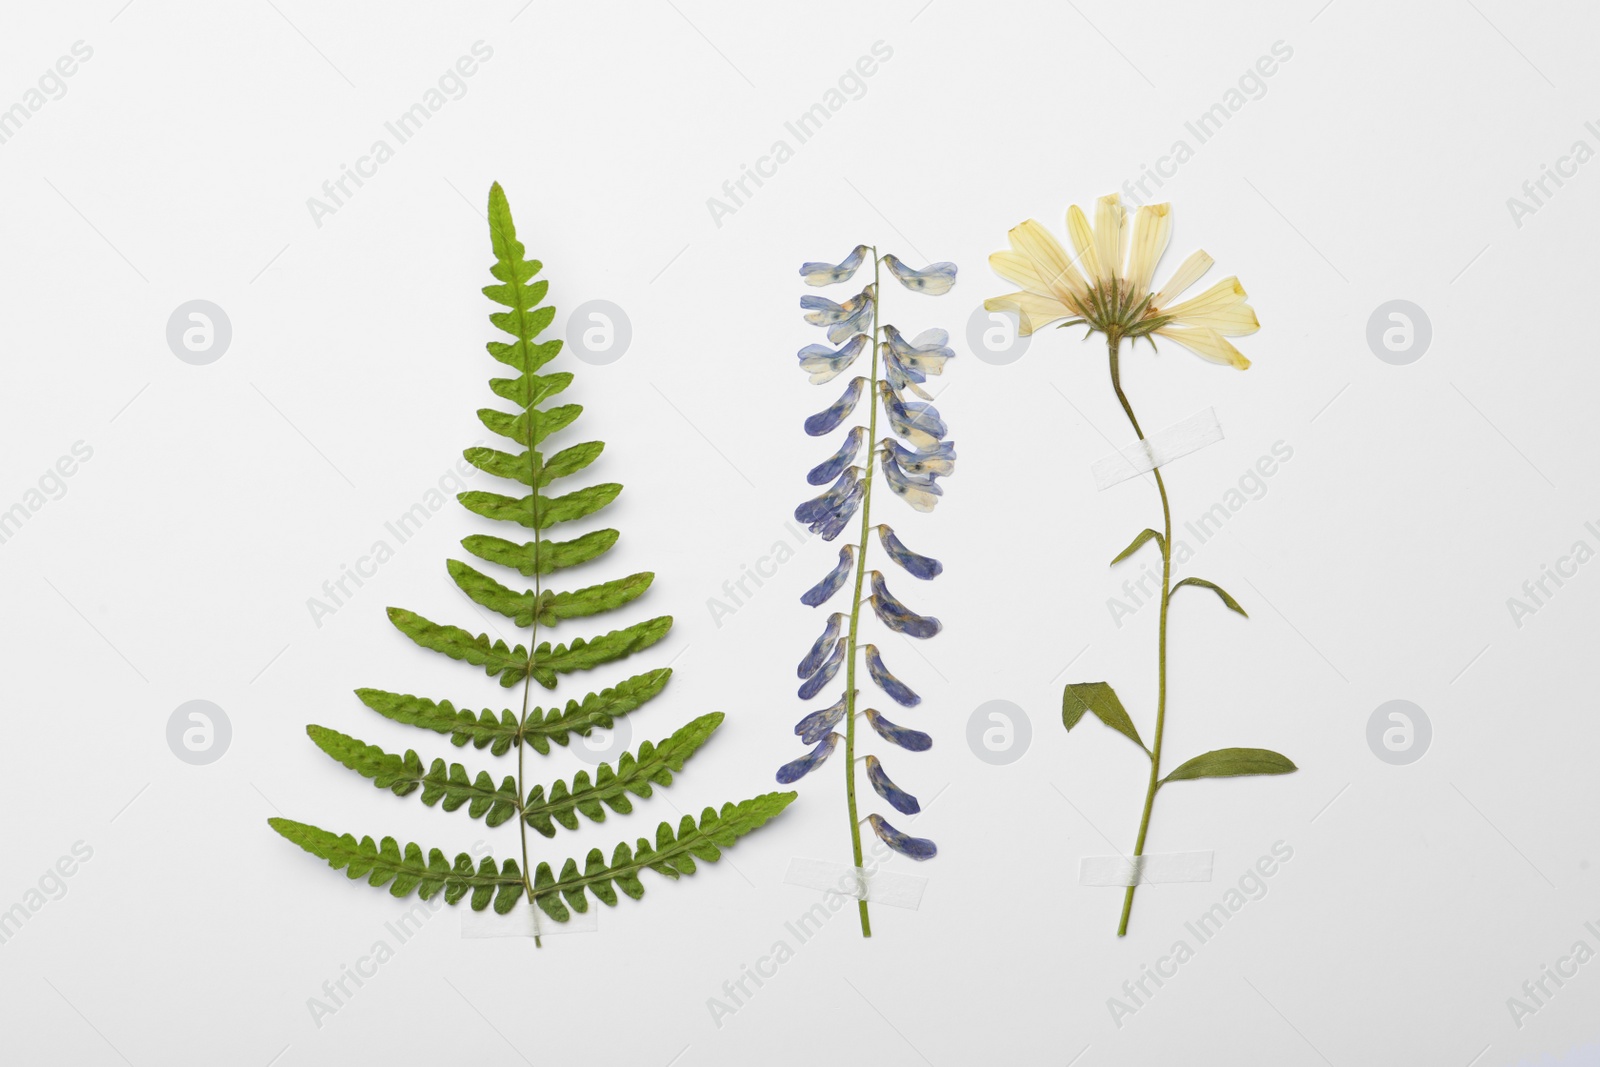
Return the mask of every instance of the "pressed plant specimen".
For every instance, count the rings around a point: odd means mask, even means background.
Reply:
[[[843,744],[846,797],[854,867],[862,868],[861,822],[865,821],[890,849],[918,861],[936,855],[934,842],[905,834],[880,814],[858,817],[857,761],[863,761],[872,790],[899,814],[919,813],[919,800],[893,782],[876,755],[856,756],[859,717],[886,742],[908,751],[926,751],[933,743],[928,733],[895,723],[875,708],[859,708],[858,665],[864,663],[869,680],[894,702],[910,709],[922,698],[890,672],[877,645],[861,643],[862,606],[867,605],[888,630],[921,640],[933,637],[942,628],[938,619],[917,614],[892,594],[884,571],[868,568],[870,543],[876,538],[885,558],[912,577],[929,581],[943,571],[941,562],[909,550],[889,524],[873,522],[874,463],[890,491],[919,512],[931,511],[942,494],[938,479],[953,472],[955,451],[946,426],[922,385],[954,356],[945,330],[927,330],[908,341],[895,327],[880,321],[880,286],[883,268],[908,291],[936,296],[948,292],[955,282],[956,265],[943,261],[918,271],[868,245],[859,245],[840,263],[806,263],[799,270],[807,285],[822,286],[848,282],[870,257],[874,281],[842,304],[811,294],[800,299],[807,323],[826,329],[830,345],[812,344],[798,351],[799,365],[815,386],[831,382],[867,355],[865,373],[851,378],[838,400],[804,422],[805,433],[821,438],[851,420],[863,396],[868,398],[866,423],[851,426],[838,450],[808,473],[808,484],[830,488],[796,508],[795,517],[828,542],[838,538],[859,511],[856,542],[841,547],[836,567],[800,598],[807,606],[820,607],[851,584],[850,603],[829,615],[822,632],[798,666],[800,700],[813,700],[844,671],[844,689],[835,702],[803,716],[794,731],[812,750],[778,770],[778,782],[791,784],[818,767]],[[863,936],[871,937],[868,901],[858,901]],[[878,439],[880,410],[892,433]]]
[[[1227,278],[1189,300],[1179,300],[1213,265],[1203,250],[1190,254],[1161,290],[1151,290],[1154,273],[1170,239],[1171,216],[1168,204],[1139,206],[1129,229],[1121,199],[1113,194],[1099,198],[1093,227],[1078,206],[1069,207],[1066,224],[1076,255],[1072,258],[1044,226],[1030,219],[1009,231],[1010,249],[990,255],[991,267],[1022,291],[985,300],[986,309],[1016,311],[1023,335],[1059,319],[1061,326],[1082,325],[1106,339],[1112,390],[1139,440],[1147,438],[1122,387],[1119,358],[1122,343],[1167,338],[1210,361],[1245,370],[1251,364],[1226,338],[1254,333],[1260,325],[1236,276]],[[1148,747],[1113,689],[1105,681],[1067,684],[1063,696],[1063,722],[1069,732],[1088,712],[1133,741],[1149,758],[1148,782],[1133,855],[1143,856],[1157,792],[1169,783],[1203,778],[1284,774],[1298,768],[1277,752],[1254,748],[1224,748],[1200,754],[1161,776],[1168,693],[1168,617],[1173,594],[1185,586],[1210,590],[1232,611],[1247,615],[1237,601],[1217,584],[1194,576],[1172,582],[1172,518],[1166,485],[1159,464],[1152,471],[1162,507],[1162,529],[1144,528],[1112,562],[1114,566],[1153,541],[1162,555],[1162,579],[1158,628],[1158,682],[1153,741]],[[1117,933],[1125,936],[1138,878],[1127,887]]]
[[[548,862],[530,863],[529,829],[547,838],[579,826],[579,814],[595,822],[632,811],[633,797],[649,798],[654,786],[666,786],[724,720],[721,713],[704,714],[658,743],[646,742],[617,760],[548,785],[529,783],[529,750],[541,756],[639,709],[668,685],[671,669],[655,668],[561,705],[534,706],[532,682],[553,690],[560,675],[597,668],[655,645],[672,627],[671,616],[654,617],[592,638],[576,637],[554,645],[541,634],[621,607],[646,593],[654,577],[648,571],[560,592],[547,586],[548,575],[593,561],[617,543],[618,531],[601,528],[567,540],[549,539],[546,530],[591,516],[615,500],[623,486],[608,482],[547,496],[546,487],[584,471],[602,454],[603,443],[589,440],[546,455],[543,442],[571,425],[583,411],[579,404],[544,405],[574,381],[571,372],[540,373],[562,348],[561,340],[536,340],[554,319],[539,261],[526,259],[503,190],[495,183],[487,205],[496,283],[482,289],[502,309],[489,317],[511,340],[488,342],[488,353],[516,375],[490,380],[492,392],[515,409],[484,408],[477,413],[487,429],[522,449],[467,448],[463,456],[475,467],[518,488],[519,496],[474,490],[457,495],[468,512],[531,530],[531,541],[473,533],[461,542],[474,557],[532,579],[533,588],[514,588],[460,560],[449,560],[448,573],[467,597],[528,631],[528,643],[514,646],[395,607],[387,612],[394,626],[421,647],[480,668],[507,690],[520,689],[521,711],[472,710],[439,700],[373,689],[356,690],[363,704],[389,720],[422,728],[501,758],[514,750],[517,770],[500,780],[436,758],[426,765],[414,750],[397,755],[328,727],[309,725],[309,736],[327,755],[400,797],[416,793],[425,805],[465,811],[493,828],[514,820],[520,835],[521,861],[458,854],[452,862],[439,850],[329,831],[279,817],[268,821],[277,832],[327,863],[398,897],[417,893],[507,913],[525,898],[558,923],[588,909],[587,893],[614,907],[620,891],[635,900],[645,892],[639,876],[646,868],[676,880],[779,813],[797,794],[769,793],[659,825],[653,837],[618,844],[609,859],[595,848],[581,865],[569,857],[556,873]]]

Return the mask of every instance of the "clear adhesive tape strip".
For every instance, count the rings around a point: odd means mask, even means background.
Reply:
[[[919,908],[927,882],[926,878],[876,869],[870,870],[829,861],[796,857],[791,860],[784,879],[785,884],[838,893],[847,897],[912,910]]]
[[[1212,881],[1213,851],[1192,852],[1142,855],[1137,857],[1109,856],[1084,857],[1080,869],[1080,885],[1125,887],[1136,885]]]
[[[598,930],[598,903],[591,902],[588,911],[580,913],[569,908],[570,920],[562,924],[551,919],[536,907],[522,901],[507,915],[499,915],[489,907],[480,912],[465,908],[462,913],[461,938],[540,937],[567,934],[592,933]]]
[[[1164,465],[1224,438],[1213,408],[1208,408],[1175,425],[1159,431],[1142,441],[1138,441],[1117,453],[1097,460],[1091,468],[1098,489],[1103,490]]]

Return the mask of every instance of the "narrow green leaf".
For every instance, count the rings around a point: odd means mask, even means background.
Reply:
[[[694,858],[714,863],[724,849],[778,815],[798,794],[791,792],[764,794],[737,804],[724,804],[720,812],[708,807],[703,812],[697,824],[693,816],[685,816],[676,833],[670,823],[659,824],[655,843],[641,837],[632,851],[625,842],[617,846],[608,865],[599,849],[590,851],[580,874],[576,861],[568,860],[559,879],[549,873],[548,865],[540,864],[542,877],[535,879],[534,892],[537,904],[553,918],[567,913],[558,896],[571,900],[587,891],[609,906],[615,906],[618,899],[612,883],[631,899],[639,899],[645,890],[637,874],[646,867],[672,879],[694,871]]]
[[[527,372],[535,371],[555,357],[561,350],[564,341],[556,339],[535,345],[527,340],[519,340],[511,344],[495,341],[488,342],[485,347],[494,358],[519,370]],[[546,325],[553,318],[554,308],[547,308],[548,316],[542,316]],[[530,327],[538,320],[531,314],[528,319]]]
[[[564,747],[573,733],[585,737],[595,729],[611,729],[617,720],[640,707],[662,691],[673,674],[671,668],[659,668],[621,680],[616,685],[566,702],[565,707],[530,708],[523,735],[540,754],[549,754],[551,741]],[[497,714],[485,708],[476,713],[455,707],[449,700],[441,701],[367,688],[354,691],[363,704],[390,720],[450,735],[451,743],[460,748],[470,742],[478,749],[488,748],[495,756],[504,755],[517,743],[519,719],[507,708]]]
[[[390,621],[401,631],[422,647],[483,668],[490,677],[498,676],[501,686],[509,688],[526,677],[529,658],[527,649],[522,644],[510,649],[503,640],[491,641],[486,634],[475,635],[459,627],[437,624],[405,609],[390,607],[387,611]]]
[[[475,447],[464,450],[463,456],[470,464],[487,473],[532,487],[538,478],[539,464],[543,461],[539,453],[526,451],[515,454],[485,447]]]
[[[470,511],[491,519],[513,521],[525,527],[543,530],[557,523],[585,517],[608,505],[620,492],[623,486],[615,483],[605,483],[581,489],[558,497],[547,497],[541,494],[532,494],[518,498],[484,491],[469,491],[458,494],[457,500]]]
[[[377,788],[387,788],[397,796],[405,796],[421,788],[422,802],[431,807],[443,800],[443,810],[453,811],[467,804],[471,818],[487,817],[487,826],[497,826],[516,815],[522,807],[515,777],[508,775],[497,788],[488,773],[481,771],[472,779],[463,766],[435,759],[425,772],[416,751],[409,750],[401,757],[348,735],[313,724],[307,729],[309,736],[324,752],[348,768],[372,780]]]
[[[665,687],[672,674],[671,668],[660,668],[622,680],[616,686],[586,695],[581,702],[569,699],[564,708],[532,709],[523,733],[529,744],[541,754],[548,754],[550,741],[565,747],[571,734],[586,736],[596,728],[611,729],[616,719],[638,708],[655,696]]]
[[[550,397],[566,389],[575,377],[569,372],[558,372],[549,375],[527,374],[512,378],[498,378],[490,380],[490,388],[495,394],[524,408],[534,407]]]
[[[542,625],[554,625],[560,620],[594,615],[615,609],[635,599],[648,589],[654,578],[653,572],[641,572],[626,577],[568,592],[556,593],[546,590],[542,595],[537,617]]]
[[[528,824],[546,837],[554,836],[557,823],[572,831],[579,827],[579,813],[597,823],[605,819],[604,805],[621,814],[631,813],[632,807],[628,793],[645,799],[652,795],[652,785],[670,786],[673,772],[681,770],[685,761],[699,749],[723,721],[723,713],[711,713],[692,721],[658,744],[645,743],[634,753],[624,752],[614,769],[607,763],[600,764],[592,778],[587,771],[579,771],[569,784],[559,780],[547,789],[537,785],[530,791],[524,806],[524,817]]]
[[[530,626],[533,620],[535,597],[532,591],[515,591],[460,561],[448,560],[447,569],[455,583],[474,601],[490,610],[509,617],[520,627]]]
[[[1172,590],[1175,594],[1177,589],[1187,585],[1210,589],[1220,598],[1227,607],[1243,616],[1248,617],[1247,613],[1234,598],[1219,586],[1207,580],[1194,577],[1190,577],[1175,583]]]
[[[542,487],[555,479],[571,475],[589,466],[603,451],[605,446],[603,442],[593,441],[574,445],[554,454],[545,462],[539,483]]]
[[[1147,528],[1139,533],[1128,546],[1111,561],[1112,566],[1123,561],[1134,553],[1144,544],[1148,541],[1154,539],[1159,547],[1165,552],[1165,542],[1162,534],[1156,530]]]
[[[1252,748],[1226,748],[1205,753],[1185,762],[1162,779],[1162,783],[1192,779],[1257,775],[1274,775],[1294,772],[1298,769],[1294,763],[1280,754],[1268,750]]]
[[[554,688],[557,674],[589,669],[619,659],[648,647],[662,639],[671,628],[672,616],[661,616],[604,634],[591,640],[579,639],[552,648],[547,642],[538,647],[533,677],[547,688]]]
[[[522,885],[522,877],[514,861],[508,860],[498,871],[486,856],[483,866],[474,866],[471,855],[459,853],[452,865],[438,849],[431,849],[425,858],[419,845],[408,843],[402,851],[395,839],[387,837],[376,843],[370,836],[358,840],[351,834],[338,835],[309,824],[282,818],[268,818],[268,823],[276,832],[305,851],[326,861],[333,870],[345,870],[350,880],[365,878],[373,888],[392,884],[391,895],[404,898],[414,891],[427,900],[444,890],[446,902],[454,904],[471,891],[475,911],[487,905],[487,895],[482,906],[476,903],[479,890],[491,894],[506,884]]]
[[[556,497],[539,497],[539,508],[538,529],[546,529],[557,523],[583,518],[601,509],[613,501],[623,488],[619,483],[602,483]]]
[[[599,849],[590,851],[580,874],[576,861],[568,860],[557,879],[546,863],[540,863],[533,880],[535,901],[553,920],[565,922],[569,916],[561,898],[573,901],[588,892],[611,907],[619,901],[613,885],[634,900],[645,893],[637,874],[647,867],[672,879],[694,871],[694,859],[714,863],[725,849],[781,813],[798,795],[793,792],[764,794],[735,804],[724,804],[720,812],[708,807],[697,821],[686,815],[675,834],[671,823],[661,823],[654,844],[642,837],[632,851],[625,842],[618,845],[608,865]],[[489,856],[475,866],[469,854],[460,852],[452,865],[437,848],[425,857],[416,843],[400,847],[393,838],[356,840],[351,834],[338,835],[311,825],[273,817],[268,824],[283,837],[354,879],[364,878],[375,888],[391,884],[391,895],[403,898],[415,890],[426,900],[444,890],[446,902],[454,904],[470,894],[471,908],[482,911],[493,901],[498,912],[509,911],[524,894],[522,876],[516,862],[507,858],[498,868]]]
[[[531,408],[514,415],[491,408],[480,409],[477,413],[482,423],[492,432],[510,439],[526,447],[535,447],[547,437],[571,424],[582,411],[581,405],[569,404],[546,410]]]
[[[481,291],[493,301],[509,308],[530,307],[539,304],[547,294],[548,282],[540,281],[530,284],[505,283],[483,287]],[[519,271],[519,282],[526,283],[542,265],[534,261],[524,265],[534,269]]]
[[[1076,726],[1086,712],[1091,712],[1105,724],[1132,740],[1148,753],[1147,749],[1118,697],[1107,682],[1099,682],[1068,684],[1063,693],[1063,722],[1068,731]]]
[[[488,535],[470,535],[462,540],[462,546],[476,556],[487,561],[515,568],[525,577],[548,574],[556,570],[586,562],[601,555],[615,544],[619,536],[616,530],[605,528],[565,542],[542,541],[519,543]]]
[[[448,700],[438,702],[425,698],[367,688],[354,690],[359,699],[369,708],[391,720],[432,730],[437,733],[450,735],[451,743],[458,747],[471,743],[478,749],[489,747],[494,755],[503,755],[513,746],[517,737],[517,719],[509,709],[502,709],[498,717],[488,709],[482,710],[475,716],[471,710],[457,708]]]

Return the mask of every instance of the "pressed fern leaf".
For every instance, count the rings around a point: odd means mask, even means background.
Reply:
[[[665,821],[658,826],[654,842],[641,837],[631,849],[626,842],[617,844],[609,864],[599,849],[590,850],[580,873],[576,859],[566,859],[557,878],[548,863],[540,862],[529,887],[515,860],[507,859],[499,866],[487,856],[476,865],[467,853],[458,854],[452,864],[439,849],[430,849],[426,857],[415,842],[402,847],[390,836],[377,843],[370,837],[357,838],[282,818],[270,818],[269,825],[284,837],[354,880],[365,878],[372,887],[388,886],[392,897],[403,898],[415,891],[425,900],[443,891],[447,902],[453,904],[470,894],[472,910],[482,911],[493,901],[495,910],[503,915],[528,895],[554,920],[565,923],[571,916],[564,902],[579,912],[587,911],[586,891],[611,907],[618,903],[617,889],[634,900],[643,896],[644,886],[637,874],[648,868],[673,880],[696,872],[696,861],[713,862],[740,837],[761,827],[789,804],[796,794],[773,792],[715,809],[706,807],[698,821],[685,814],[676,829]]]
[[[467,511],[531,531],[531,539],[472,534],[461,545],[479,561],[532,579],[532,587],[459,560],[448,560],[448,574],[467,598],[527,633],[511,638],[468,630],[403,608],[387,609],[393,626],[419,646],[481,669],[506,689],[522,686],[522,709],[472,710],[448,701],[364,687],[355,692],[364,705],[393,722],[414,726],[500,758],[516,751],[516,773],[497,775],[407,750],[401,755],[324,725],[308,726],[310,739],[330,757],[396,796],[417,795],[426,805],[519,830],[523,864],[459,854],[451,861],[439,849],[332,832],[280,817],[268,821],[275,831],[335,868],[401,898],[414,892],[505,914],[525,899],[559,922],[587,909],[588,893],[613,906],[622,894],[636,899],[645,891],[639,876],[646,868],[676,880],[782,811],[796,794],[770,793],[658,827],[654,838],[618,844],[608,862],[600,849],[562,864],[558,875],[547,861],[529,865],[529,830],[551,838],[557,829],[631,813],[635,802],[668,785],[724,721],[720,711],[699,716],[666,738],[547,785],[530,785],[524,776],[525,756],[614,725],[659,694],[672,676],[669,668],[650,669],[547,709],[532,704],[532,684],[555,689],[560,676],[594,669],[643,651],[668,635],[673,619],[664,615],[616,626],[604,632],[542,640],[546,631],[617,611],[648,593],[655,576],[644,571],[557,590],[543,584],[555,572],[592,562],[616,544],[618,531],[603,528],[552,541],[543,531],[591,517],[615,501],[623,487],[614,481],[549,491],[551,484],[584,472],[601,456],[605,446],[597,440],[568,445],[546,456],[544,442],[572,427],[584,409],[571,401],[544,406],[573,385],[572,373],[541,371],[561,351],[561,341],[537,339],[554,320],[539,262],[526,258],[503,193],[495,184],[488,199],[495,283],[482,292],[502,308],[489,319],[511,339],[489,342],[488,353],[515,373],[489,381],[492,392],[517,410],[481,409],[480,422],[512,446],[467,448],[463,457],[478,470],[512,484],[512,493],[477,490],[457,494]]]

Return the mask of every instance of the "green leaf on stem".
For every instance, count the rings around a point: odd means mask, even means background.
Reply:
[[[1129,557],[1148,541],[1154,539],[1165,554],[1165,541],[1161,533],[1153,529],[1147,528],[1137,535],[1129,545],[1112,560],[1110,565],[1114,566]]]
[[[1294,763],[1279,753],[1257,748],[1227,748],[1208,752],[1187,761],[1168,774],[1160,783],[1193,779],[1259,775],[1273,775],[1291,773],[1298,769]]]
[[[1248,614],[1232,596],[1215,583],[1200,578],[1190,577],[1175,583],[1172,589],[1173,594],[1178,588],[1188,585],[1209,589],[1216,593],[1227,607],[1243,616],[1248,618]]]
[[[1086,712],[1091,712],[1106,725],[1129,738],[1148,754],[1148,750],[1118,697],[1108,683],[1102,682],[1067,684],[1063,696],[1063,721],[1067,731],[1076,726]]]

